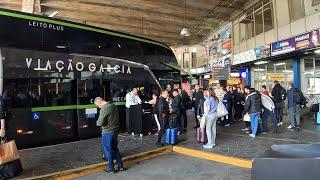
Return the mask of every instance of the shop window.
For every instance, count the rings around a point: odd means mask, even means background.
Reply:
[[[317,13],[317,11],[320,7],[320,5],[318,2],[317,4],[315,0],[304,0],[305,12],[305,13],[308,17],[309,15]]]
[[[188,52],[184,52],[186,53],[183,53],[183,68],[189,68],[189,64],[190,54]]]
[[[192,52],[191,56],[193,57],[191,57],[192,63],[192,67],[195,68],[197,64],[196,65],[197,61],[195,60],[197,60],[196,56],[196,52]]]
[[[290,15],[291,22],[293,22],[304,17],[305,17],[305,11],[304,4],[304,0],[290,0],[288,1],[289,5]]]
[[[259,35],[259,34],[263,33],[263,22],[262,9],[257,10],[254,14],[255,24],[255,35]]]
[[[272,29],[273,29],[273,7],[272,3],[267,4],[269,5],[264,6],[263,10],[264,26],[264,32],[266,32]]]
[[[239,24],[240,34],[239,32],[240,36],[240,42],[244,42],[242,41],[246,40],[246,26],[247,28],[246,24],[239,23],[241,24]]]

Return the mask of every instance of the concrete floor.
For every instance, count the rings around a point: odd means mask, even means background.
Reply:
[[[250,170],[242,169],[240,168],[214,162],[191,157],[187,156],[180,155],[175,153],[171,153],[166,155],[155,158],[136,164],[129,166],[127,171],[109,175],[111,174],[104,173],[94,174],[79,178],[79,180],[127,180],[164,180],[162,179],[171,180],[227,180],[249,180],[251,176],[250,174]]]

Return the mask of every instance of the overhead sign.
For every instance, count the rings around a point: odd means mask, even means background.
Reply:
[[[311,48],[315,47],[319,45],[319,30],[313,30],[313,31],[296,36],[291,38],[276,42],[271,44],[271,55],[273,56],[281,54],[283,54],[299,50]]]
[[[257,47],[257,48],[246,51],[238,54],[234,55],[232,63],[232,65],[236,65],[248,62],[254,61],[260,59],[265,58],[270,56],[270,45],[268,44],[266,45],[262,45]]]

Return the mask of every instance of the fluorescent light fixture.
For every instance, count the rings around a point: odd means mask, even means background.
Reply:
[[[284,73],[293,73],[293,70],[283,70]]]
[[[204,75],[204,79],[210,79],[212,77],[209,75]]]
[[[67,47],[62,45],[57,45],[56,48],[61,49],[65,49]]]
[[[58,11],[54,11],[54,12],[47,16],[50,17],[51,17],[51,18],[57,15],[58,13]]]
[[[264,69],[254,69],[253,71],[263,72],[267,70]]]
[[[315,52],[313,53],[320,54],[320,49],[318,49],[314,51]]]
[[[268,64],[267,63],[269,62],[267,61],[259,61],[254,63],[256,65]]]
[[[279,63],[275,64],[275,66],[279,66],[287,64],[284,62],[283,63]]]

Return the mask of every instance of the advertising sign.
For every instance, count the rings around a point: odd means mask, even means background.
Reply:
[[[299,50],[311,48],[315,47],[319,45],[319,31],[317,30],[313,30],[313,31],[296,36],[288,39],[276,42],[271,44],[271,55],[273,56],[281,54],[283,54]]]
[[[273,56],[286,53],[295,51],[295,42],[293,38],[290,38],[290,39],[279,41],[271,44],[271,55]]]

